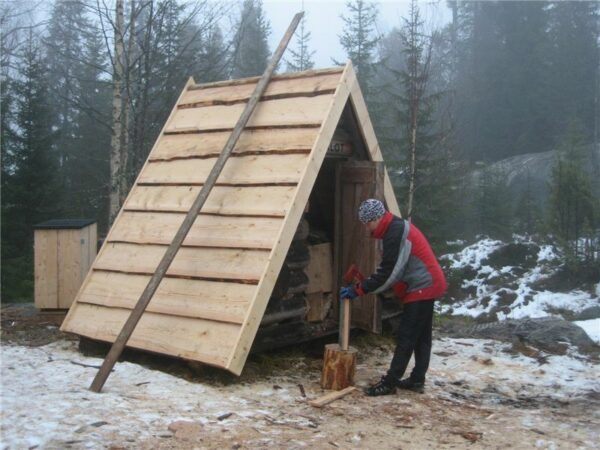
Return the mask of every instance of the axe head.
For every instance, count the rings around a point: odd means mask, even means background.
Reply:
[[[352,264],[349,268],[344,275],[343,280],[345,284],[350,284],[357,281],[361,281],[364,280],[364,277],[358,268],[356,264]]]

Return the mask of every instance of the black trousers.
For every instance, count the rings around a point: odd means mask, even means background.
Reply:
[[[415,357],[415,366],[410,376],[411,381],[418,382],[424,382],[429,365],[432,343],[432,328],[434,304],[434,300],[424,300],[405,304],[401,315],[398,329],[396,332],[396,339],[397,343],[388,374],[398,380],[402,378],[413,353]]]

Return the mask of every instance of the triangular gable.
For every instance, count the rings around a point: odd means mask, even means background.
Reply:
[[[224,368],[236,374],[241,373],[277,278],[344,107],[350,101],[367,148],[374,162],[382,158],[354,71],[349,62],[347,67],[275,76],[271,81],[195,223],[129,341],[128,346],[198,361]],[[184,218],[224,145],[258,80],[253,78],[198,86],[191,80],[187,83],[109,233],[61,328],[65,331],[109,342],[114,341]],[[388,206],[393,212],[399,213],[389,178],[385,175],[385,195]]]

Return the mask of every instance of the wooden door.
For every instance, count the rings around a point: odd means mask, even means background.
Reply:
[[[368,276],[374,272],[378,263],[377,241],[370,236],[367,230],[358,220],[357,213],[360,203],[369,198],[383,199],[384,166],[382,162],[359,161],[348,161],[339,164],[336,171],[336,238],[334,243],[336,256],[335,271],[337,286],[341,286],[343,282],[343,275],[352,264],[356,264],[364,275]],[[375,295],[368,295],[352,302],[352,326],[377,333],[381,333],[381,315],[379,301]],[[339,298],[335,305],[340,307]]]

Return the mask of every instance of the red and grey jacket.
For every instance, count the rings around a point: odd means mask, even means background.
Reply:
[[[383,253],[381,262],[375,273],[355,287],[360,296],[369,293],[381,293],[392,289],[396,296],[405,303],[438,298],[446,292],[447,285],[443,272],[426,238],[417,227],[407,221],[392,215],[390,212],[386,212],[377,228],[372,233],[373,237],[383,240]]]

